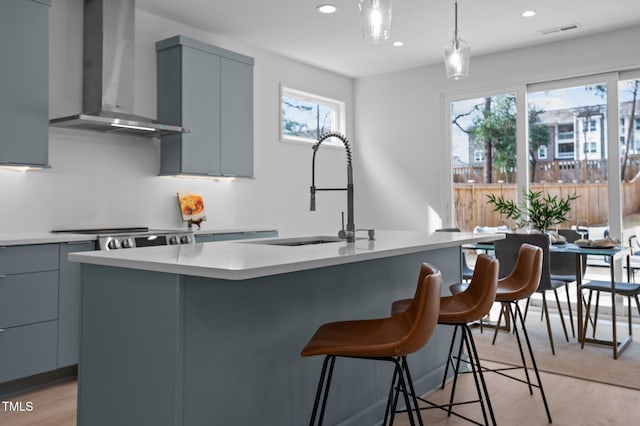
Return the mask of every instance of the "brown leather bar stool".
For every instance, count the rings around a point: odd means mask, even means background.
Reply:
[[[495,301],[501,303],[502,307],[498,321],[498,326],[504,313],[508,314],[514,324],[513,328],[522,362],[523,367],[511,367],[483,370],[494,372],[521,382],[521,379],[513,377],[505,372],[510,370],[523,369],[530,392],[533,396],[533,387],[539,387],[549,423],[552,422],[550,412],[531,345],[526,328],[523,314],[518,303],[520,300],[527,299],[535,292],[538,286],[542,272],[543,258],[543,249],[527,243],[520,245],[516,259],[509,274],[498,281]],[[531,383],[529,372],[517,326],[520,323],[537,381],[537,386]],[[452,293],[457,294],[465,289],[454,284],[451,288]],[[495,343],[499,328],[497,325],[494,332],[493,345]],[[502,241],[494,243],[499,249]],[[444,387],[447,371],[442,381]],[[453,348],[453,344],[449,353],[450,358]],[[515,310],[511,308],[515,305]],[[453,370],[456,375],[457,370]]]
[[[470,364],[474,378],[478,400],[459,402],[454,403],[455,392],[457,383],[457,373],[454,378],[449,404],[443,406],[435,404],[422,398],[417,398],[431,405],[422,409],[438,408],[447,409],[449,415],[453,414],[477,424],[481,424],[474,420],[452,411],[452,406],[476,402],[480,403],[484,420],[484,424],[488,424],[487,411],[491,418],[491,422],[494,426],[496,422],[472,333],[468,324],[481,319],[488,313],[495,299],[498,277],[499,264],[498,260],[482,253],[477,259],[469,286],[460,294],[442,297],[440,301],[440,312],[437,323],[456,326],[452,343],[458,328],[462,329],[462,337],[457,359],[456,372],[459,368],[464,344],[471,360]],[[395,301],[392,306],[392,314],[396,315],[407,309],[411,303],[410,299]]]
[[[520,246],[516,262],[510,274],[498,281],[498,286],[495,300],[501,303],[512,318],[514,332],[522,362],[522,367],[502,368],[491,370],[505,376],[520,381],[522,381],[503,372],[519,368],[524,370],[530,394],[534,395],[532,387],[537,387],[540,391],[549,423],[553,423],[532,347],[527,332],[524,316],[518,302],[523,299],[527,299],[535,292],[539,285],[542,273],[543,263],[543,248],[525,243]],[[520,324],[538,385],[531,384],[526,359],[517,325]],[[498,329],[496,328],[493,340],[494,345]]]
[[[387,419],[390,413],[392,424],[396,411],[398,392],[402,392],[411,425],[415,425],[414,410],[418,420],[418,424],[423,425],[406,358],[408,354],[415,352],[424,346],[433,334],[437,323],[440,303],[441,273],[431,265],[422,264],[416,292],[407,309],[400,314],[388,318],[334,322],[321,325],[300,354],[304,357],[319,355],[325,355],[311,418],[310,425],[314,425],[320,408],[318,425],[322,425],[336,357],[344,357],[386,361],[394,363],[394,372],[383,424],[387,425]],[[323,395],[321,407],[319,408],[321,394]]]

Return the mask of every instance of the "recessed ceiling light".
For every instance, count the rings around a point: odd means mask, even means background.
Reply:
[[[394,43],[393,41],[393,46],[397,47],[401,47],[404,46],[404,42],[400,41],[395,41]]]
[[[320,13],[327,14],[331,14],[336,12],[337,10],[336,6],[331,4],[324,4],[316,7],[316,10]]]
[[[532,17],[536,15],[536,12],[531,10],[528,10],[524,12],[523,11],[522,16],[527,18],[529,17]]]

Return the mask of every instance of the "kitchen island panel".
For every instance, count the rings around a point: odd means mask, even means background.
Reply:
[[[428,261],[443,270],[445,289],[460,276],[460,253],[459,246],[237,281],[84,264],[82,353],[79,382],[79,425],[136,424],[173,425],[201,425],[216,422],[227,425],[267,424],[296,425],[308,423],[322,362],[322,357],[302,358],[299,353],[320,324],[331,321],[388,316],[393,300],[414,296],[420,263]],[[349,425],[374,424],[382,418],[393,368],[385,363],[341,359],[337,362],[326,422]],[[418,393],[440,386],[451,330],[440,326],[429,344],[409,359]]]
[[[179,372],[181,364],[181,277],[177,275],[93,266],[83,266],[83,277],[81,319],[81,348],[78,375],[78,425],[104,426],[123,425],[181,425],[177,416],[181,411]]]

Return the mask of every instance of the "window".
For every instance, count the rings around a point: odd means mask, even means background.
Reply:
[[[516,104],[516,94],[512,92],[500,93],[485,92],[476,94],[482,97],[459,97],[448,99],[448,122],[451,145],[452,177],[452,197],[456,200],[452,205],[452,225],[469,232],[476,226],[497,226],[503,224],[498,214],[478,215],[485,207],[486,203],[476,200],[486,200],[487,195],[492,194],[499,196],[506,187],[515,189],[515,182],[517,177],[516,136],[516,123],[518,119]]]
[[[618,109],[620,122],[625,124],[620,128],[619,136],[621,140],[620,153],[621,151],[620,174],[623,195],[621,200],[622,220],[622,230],[629,230],[628,236],[634,233],[637,225],[635,212],[637,211],[636,198],[627,194],[635,194],[637,190],[629,189],[634,187],[635,178],[639,172],[638,155],[640,151],[640,136],[638,132],[640,105],[640,97],[638,96],[640,88],[640,70],[620,73],[620,78],[618,82]]]
[[[473,126],[494,103],[490,98],[473,99],[456,94],[446,95],[442,115],[451,130],[448,134],[452,157],[468,158],[467,174],[463,176],[458,161],[453,180],[451,201],[445,208],[445,219],[462,229],[471,230],[475,226],[496,226],[502,223],[491,212],[477,207],[485,204],[472,202],[487,195],[478,193],[472,182],[482,183],[484,192],[490,193],[494,187],[508,198],[519,199],[524,189],[531,188],[555,195],[575,192],[582,197],[572,205],[568,226],[585,219],[592,225],[609,226],[613,236],[620,238],[629,232],[633,233],[637,225],[636,214],[639,205],[637,199],[627,195],[637,193],[633,181],[640,171],[640,69],[629,71],[602,74],[545,82],[527,84],[522,98],[519,86],[504,89],[514,91],[520,112],[527,107],[529,126],[517,126],[515,153],[520,159],[517,165],[529,163],[528,173],[519,173],[512,188],[501,175],[505,167],[494,167],[493,180],[482,179],[491,175],[484,173],[485,163],[474,163],[474,149],[479,149],[485,139],[476,130],[481,126]],[[497,143],[510,142],[510,136],[504,133]],[[491,92],[476,91],[474,96],[492,96]],[[520,125],[525,118],[522,113],[515,119]],[[543,159],[545,153],[543,145],[547,146],[547,158]],[[491,164],[492,158],[485,158],[486,164]],[[548,138],[544,137],[543,126],[547,130]],[[616,96],[607,96],[614,91],[618,92]]]
[[[280,104],[281,108],[281,140],[308,143],[314,143],[325,133],[331,131],[345,132],[345,106],[344,102],[281,86]],[[330,138],[322,144],[343,147],[341,142]]]
[[[558,128],[558,139],[561,140],[573,140],[574,138],[573,124],[567,124],[563,125],[559,125]]]
[[[573,159],[574,157],[574,146],[573,142],[569,143],[558,143],[557,148],[557,152],[556,154],[559,159]]]
[[[539,146],[538,151],[538,158],[541,159],[547,159],[547,146],[545,145],[541,145],[543,146]]]

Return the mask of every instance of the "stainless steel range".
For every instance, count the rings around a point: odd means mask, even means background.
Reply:
[[[195,238],[193,233],[187,231],[173,230],[155,230],[144,227],[134,227],[132,228],[115,228],[81,229],[54,230],[53,233],[71,233],[93,235],[97,235],[96,250],[111,250],[153,246],[191,244],[195,242]]]

